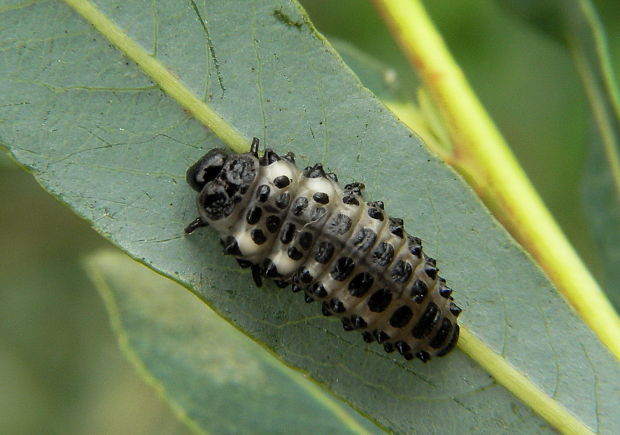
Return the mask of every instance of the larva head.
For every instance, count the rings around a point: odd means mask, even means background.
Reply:
[[[197,202],[200,215],[205,220],[210,223],[233,215],[238,204],[242,203],[245,195],[252,185],[256,177],[258,161],[254,156],[248,153],[244,154],[232,154],[223,149],[213,149],[188,169],[186,176],[187,181],[193,189],[200,192]]]
[[[186,180],[193,189],[200,192],[208,182],[214,180],[220,173],[227,159],[231,155],[224,149],[215,148],[211,150],[189,168],[186,173]]]

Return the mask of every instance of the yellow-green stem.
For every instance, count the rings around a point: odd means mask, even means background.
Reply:
[[[219,138],[235,151],[240,152],[248,151],[250,141],[230,125],[210,106],[196,96],[167,68],[113,23],[98,9],[90,1],[78,0],[66,0],[64,1],[86,19],[111,42],[120,49],[131,59],[141,67],[164,91],[178,102],[193,116],[198,120],[209,127]]]
[[[604,344],[620,359],[620,320],[604,294],[576,253],[544,205],[499,132],[469,86],[461,70],[450,55],[444,43],[421,4],[418,0],[373,0],[411,64],[422,78],[442,113],[450,131],[453,144],[453,154],[450,162],[470,183],[498,218],[533,256]]]
[[[489,374],[537,413],[562,434],[592,434],[594,433],[556,400],[545,393],[522,373],[515,369],[506,359],[494,352],[483,342],[463,326],[459,340],[459,347],[486,370]]]

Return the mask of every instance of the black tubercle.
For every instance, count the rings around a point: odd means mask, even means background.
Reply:
[[[250,153],[254,155],[254,157],[258,158],[258,152],[260,144],[260,142],[258,138],[257,137],[253,137],[253,138],[250,149]]]
[[[198,228],[206,226],[208,226],[208,224],[203,221],[202,218],[198,217],[197,218],[185,227],[184,232],[185,234],[189,234],[191,233]]]
[[[263,166],[267,166],[280,160],[281,160],[280,156],[272,150],[270,149],[266,149],[264,154],[261,160],[260,159],[260,164]]]
[[[323,177],[326,175],[325,173],[322,165],[318,163],[311,167],[306,167],[303,171],[303,175],[308,178],[316,178]]]

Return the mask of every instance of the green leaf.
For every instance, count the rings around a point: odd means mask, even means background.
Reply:
[[[372,91],[374,95],[384,102],[404,102],[408,100],[406,91],[403,89],[396,71],[388,66],[368,55],[347,42],[339,39],[330,38],[331,43],[343,60],[352,70],[357,76],[365,87]]]
[[[410,363],[362,342],[358,334],[342,332],[339,322],[319,316],[319,307],[304,304],[300,297],[270,285],[256,290],[249,274],[219,252],[216,233],[207,229],[185,238],[181,229],[196,216],[195,195],[184,182],[184,171],[206,150],[222,143],[182,109],[190,110],[234,147],[241,148],[239,136],[257,136],[279,152],[294,151],[300,165],[321,161],[344,181],[364,181],[369,199],[383,199],[390,214],[403,217],[409,231],[425,239],[427,252],[437,258],[443,274],[457,291],[455,297],[464,310],[461,323],[487,345],[476,358],[482,361],[492,350],[594,431],[613,433],[620,429],[617,399],[620,383],[619,365],[558,294],[537,267],[490,216],[460,179],[427,151],[417,138],[363,87],[293,1],[161,2],[115,2],[102,0],[95,3],[103,15],[90,16],[98,31],[71,9],[58,2],[4,3],[0,39],[3,48],[0,102],[0,142],[41,184],[133,257],[193,289],[201,299],[288,364],[298,368],[389,430],[398,432],[445,433],[552,432],[552,428],[535,415],[549,410],[527,408],[460,350],[428,364]],[[137,67],[98,32],[112,38],[139,63]],[[151,80],[156,80],[178,101],[174,101]],[[91,4],[73,0],[75,7]]]
[[[614,304],[616,309],[620,309],[620,289],[616,284],[620,279],[620,270],[617,266],[620,259],[620,104],[617,81],[612,68],[605,30],[593,4],[590,0],[557,0],[550,2],[524,3],[509,1],[500,2],[524,17],[527,21],[550,34],[566,46],[572,57],[582,82],[590,106],[593,125],[592,137],[589,141],[589,155],[584,167],[583,190],[583,206],[594,239],[598,246],[604,269],[605,289],[609,298]],[[553,23],[553,29],[542,23]]]
[[[115,331],[119,337],[123,350],[136,367],[173,405],[181,419],[198,432],[229,433],[379,433],[378,429],[351,409],[340,404],[301,375],[281,364],[270,354],[236,330],[179,285],[156,274],[142,266],[117,253],[101,251],[87,259],[87,266],[90,275],[105,302]]]
[[[590,142],[589,158],[584,168],[583,191],[583,206],[595,241],[598,245],[603,262],[607,294],[618,310],[620,307],[620,290],[617,285],[620,275],[618,267],[620,259],[620,101],[618,95],[617,81],[612,69],[604,29],[592,4],[587,0],[582,0],[572,13],[566,31],[570,50],[583,83],[591,107],[594,129],[593,138]]]
[[[617,309],[620,307],[620,289],[617,284],[620,280],[620,270],[618,266],[620,262],[620,197],[619,192],[616,188],[617,184],[610,170],[609,161],[600,140],[595,137],[592,141],[584,170],[584,176],[582,183],[583,205],[590,229],[599,248],[599,253],[604,269],[604,277],[608,296]]]

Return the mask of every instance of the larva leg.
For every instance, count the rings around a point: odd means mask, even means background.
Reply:
[[[362,196],[362,192],[365,188],[365,187],[364,183],[358,182],[354,182],[344,186],[345,191],[351,192],[358,195]]]
[[[280,156],[271,149],[267,148],[261,160],[260,159],[260,164],[263,166],[267,166],[280,160]]]
[[[251,267],[252,277],[257,287],[261,287],[262,285],[262,271],[259,265],[252,265]]]
[[[330,173],[326,173],[325,176],[329,179],[335,182],[338,182],[338,178],[336,174],[332,172],[328,172]]]
[[[208,224],[203,221],[200,217],[198,217],[185,227],[184,232],[185,234],[189,234],[191,233],[198,228],[208,226]]]
[[[283,158],[292,163],[295,163],[295,154],[291,152],[287,152],[283,157]]]
[[[250,153],[251,153],[256,157],[258,158],[259,143],[259,139],[256,137],[254,137],[252,141],[251,146]]]

